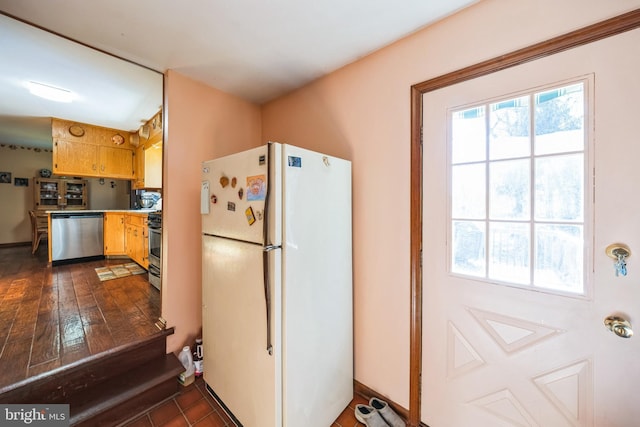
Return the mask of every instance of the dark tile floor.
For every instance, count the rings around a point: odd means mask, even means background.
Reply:
[[[203,427],[231,427],[235,425],[206,390],[204,380],[200,378],[193,383],[182,388],[179,394],[144,413],[121,425],[121,427],[188,427],[192,426]],[[368,402],[362,397],[356,395],[349,405],[330,427],[348,427],[363,426],[355,420],[354,409],[356,404]]]

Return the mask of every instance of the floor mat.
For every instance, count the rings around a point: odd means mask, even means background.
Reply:
[[[143,274],[147,272],[147,271],[135,263],[128,263],[126,264],[122,264],[104,267],[95,268],[96,273],[101,281],[105,281],[128,276],[133,275]]]

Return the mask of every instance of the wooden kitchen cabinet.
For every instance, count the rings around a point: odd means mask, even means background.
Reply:
[[[52,119],[53,153],[53,173],[59,175],[66,175],[100,177],[119,179],[134,179],[134,148],[130,145],[128,132],[65,121],[57,119]]]
[[[135,150],[135,177],[132,183],[132,189],[145,189],[145,160],[144,153],[145,155],[144,145],[140,144]]]
[[[99,150],[100,168],[99,175],[107,177],[114,178],[131,179],[134,175],[134,153],[132,149],[125,148],[100,146]]]
[[[88,201],[87,186],[87,181],[78,179],[50,178],[39,178],[37,177],[33,179],[34,187],[34,208],[41,211],[48,210],[63,210],[86,209]]]
[[[132,179],[134,175],[134,151],[129,148],[111,147],[88,143],[55,139],[53,146],[53,173],[59,175],[66,175],[100,177],[120,179]]]
[[[136,167],[135,174],[135,178],[132,183],[132,189],[152,189],[156,190],[162,188],[162,141],[149,145],[140,145],[135,151],[135,163]]]
[[[79,142],[54,139],[53,148],[53,173],[60,175],[91,176],[95,176],[98,172],[98,153],[96,145]]]
[[[147,214],[127,213],[125,216],[125,247],[127,256],[146,269],[148,269],[148,239]]]
[[[150,189],[162,189],[162,156],[163,146],[161,141],[152,145],[144,150],[144,176],[145,188]]]
[[[121,212],[104,212],[104,219],[103,227],[104,233],[104,255],[108,256],[111,255],[125,255],[125,214]]]
[[[146,269],[148,269],[148,234],[147,213],[123,212],[104,212],[104,254],[108,256],[125,255]]]
[[[162,173],[163,143],[162,120],[162,113],[159,112],[142,126],[134,138],[137,143],[137,147],[135,151],[135,176],[132,182],[132,188],[137,189],[152,189],[156,190],[162,188]]]

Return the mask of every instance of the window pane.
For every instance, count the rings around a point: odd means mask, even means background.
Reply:
[[[525,96],[518,98],[499,102],[490,105],[489,155],[491,160],[529,156],[530,154],[530,119],[529,96]]]
[[[486,159],[486,136],[485,107],[482,106],[453,113],[451,125],[452,133],[452,163],[456,164],[477,161],[482,161]]]
[[[452,217],[460,219],[486,219],[486,188],[485,184],[486,176],[484,163],[480,164],[462,165],[452,167]]]
[[[478,221],[453,221],[452,226],[452,272],[467,275],[481,277],[485,277],[485,223]]]
[[[535,155],[575,151],[582,151],[584,147],[584,91],[582,83],[539,93],[535,95]]]
[[[549,221],[583,221],[584,201],[584,158],[583,154],[548,157],[536,159],[535,168],[535,219]]]
[[[500,223],[490,222],[489,247],[489,278],[502,281],[526,285],[530,283],[530,228],[528,223]]]
[[[537,224],[535,234],[535,248],[536,246],[534,273],[534,281],[537,286],[562,291],[577,293],[583,293],[583,227],[579,225],[555,225]]]
[[[456,111],[449,110],[450,198],[450,273],[470,276],[483,281],[557,293],[584,293],[585,270],[584,235],[590,229],[585,223],[587,204],[587,110],[586,106],[586,80],[525,92]]]
[[[523,160],[517,160],[496,162],[490,163],[490,186],[489,203],[490,219],[519,220],[530,220],[530,159]]]

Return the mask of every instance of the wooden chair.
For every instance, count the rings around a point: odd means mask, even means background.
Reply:
[[[29,212],[31,222],[32,230],[32,254],[35,254],[39,246],[40,242],[43,237],[46,239],[48,238],[48,220],[47,215],[36,215],[35,211],[31,210]]]

